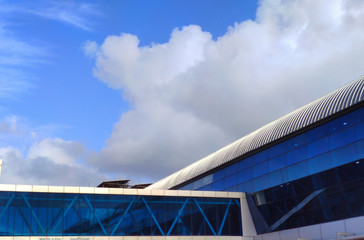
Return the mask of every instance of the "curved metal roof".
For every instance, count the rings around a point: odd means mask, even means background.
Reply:
[[[364,75],[362,77],[335,91],[276,120],[247,135],[200,160],[172,174],[148,187],[150,189],[169,189],[226,163],[236,158],[296,131],[334,114],[364,100]]]

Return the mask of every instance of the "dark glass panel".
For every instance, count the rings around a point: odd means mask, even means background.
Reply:
[[[331,150],[346,145],[355,141],[355,137],[354,130],[356,128],[351,127],[341,131],[334,134],[329,137],[330,144],[330,148]]]
[[[351,112],[341,117],[331,121],[329,124],[333,132],[336,132],[346,128],[358,122],[358,120],[357,116],[355,112]]]
[[[358,159],[358,154],[357,156],[356,148],[355,144],[351,144],[346,146],[335,150],[331,152],[333,166],[337,166],[342,165],[347,163]]]
[[[332,221],[359,216],[364,216],[364,164],[361,159],[347,164],[306,177],[252,194],[256,200],[256,205],[259,212],[257,213],[252,212],[254,221],[260,234],[266,232],[282,230]],[[288,218],[281,222],[277,222],[281,219],[293,209],[295,210]]]

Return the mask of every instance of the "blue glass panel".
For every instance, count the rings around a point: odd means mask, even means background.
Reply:
[[[268,150],[269,154],[269,158],[272,158],[277,156],[287,151],[287,146],[288,144],[286,140],[285,142],[283,142],[269,148]]]
[[[364,121],[364,107],[361,108],[355,111],[356,113],[356,118],[359,120],[357,120],[358,122],[363,121]]]
[[[354,112],[352,112],[345,115],[330,122],[330,125],[333,131],[336,132],[353,125],[353,124],[357,123],[358,119],[357,120],[356,113]]]
[[[335,166],[339,166],[344,164],[347,163],[354,161],[358,159],[358,155],[356,151],[356,147],[355,144],[351,144],[346,146],[335,150],[331,152],[332,160],[334,168]]]
[[[355,126],[356,140],[359,140],[364,139],[364,123],[359,123],[359,124]]]
[[[235,187],[232,187],[226,190],[227,191],[234,192],[238,192],[239,191],[239,187],[237,186],[233,186]]]
[[[238,174],[234,174],[224,179],[225,180],[224,183],[224,189],[227,189],[238,184]]]
[[[287,165],[286,154],[284,154],[269,160],[268,162],[269,168],[269,172],[273,172],[274,171],[282,168],[286,166]]]
[[[259,163],[268,159],[268,153],[269,149],[267,149],[253,155],[253,163],[255,164]]]
[[[224,171],[222,171],[223,169],[219,170],[217,172],[213,173],[213,180],[214,182],[223,178],[224,176]]]
[[[214,185],[210,184],[205,186],[198,190],[209,191],[213,191],[213,186]]]
[[[253,169],[251,168],[247,168],[249,169],[246,169],[238,173],[238,182],[241,183],[245,182],[253,178]]]
[[[283,178],[284,183],[290,182],[289,181],[288,172],[287,168],[282,169],[280,170]]]
[[[48,215],[49,228],[48,235],[52,235],[57,236],[62,235],[63,229],[63,217],[65,214],[65,210],[67,210],[69,205],[70,204],[66,205],[66,201],[64,201],[64,199],[65,195],[56,193],[50,193],[49,198],[49,209],[47,213]]]
[[[287,153],[287,166],[301,161],[307,158],[307,145],[295,149]]]
[[[264,176],[257,178],[253,180],[254,191],[259,191],[270,187],[269,175],[264,175]]]
[[[304,177],[308,175],[308,171],[307,162],[305,161],[294,165],[292,165],[287,168],[288,176],[289,181],[292,181],[302,177]]]
[[[308,138],[307,133],[303,133],[286,141],[286,144],[285,151],[291,151],[289,150],[295,149],[306,144],[308,140]]]
[[[269,174],[269,183],[270,181],[269,186],[271,187],[279,185],[283,183],[284,182],[283,179],[281,171],[276,171]]]
[[[192,189],[197,189],[201,187],[202,185],[202,179],[199,179],[195,181],[192,183]]]
[[[212,183],[213,179],[213,175],[211,174],[207,176],[206,175],[203,179],[202,177],[202,185],[206,185]]]
[[[327,124],[322,125],[311,130],[306,133],[308,138],[308,142],[314,141],[323,137],[330,135],[332,132],[331,125],[330,127],[329,123],[325,123]]]
[[[115,236],[194,235],[230,235],[241,236],[241,218],[238,199],[208,198],[169,197],[155,196],[134,196],[118,195],[42,193],[0,192],[0,236],[106,236],[110,235]]]
[[[220,179],[222,180],[217,181],[213,183],[212,182],[213,190],[216,191],[220,191],[224,190],[224,179]]]
[[[231,165],[225,168],[225,177],[229,176],[237,172],[238,171],[238,167],[237,164],[232,164],[234,165]]]
[[[308,143],[307,150],[307,157],[311,157],[316,156],[323,153],[327,152],[329,149],[329,141],[328,137],[326,137],[309,144]]]
[[[314,174],[319,172],[324,171],[333,167],[332,161],[331,158],[330,153],[326,153],[317,157],[307,160],[310,174]]]
[[[240,192],[245,192],[249,193],[254,192],[254,188],[253,183],[252,181],[247,181],[249,182],[242,183],[238,185],[238,188]]]
[[[184,190],[190,190],[189,185],[190,184],[186,185],[182,187],[181,187],[177,189]]]
[[[345,129],[330,136],[329,140],[330,142],[330,148],[331,150],[346,145],[355,141],[354,128],[352,127]]]
[[[257,165],[253,166],[253,175],[254,177],[258,177],[263,175],[269,172],[268,165],[268,161],[265,161]]]
[[[364,141],[360,141],[356,143],[358,154],[358,159],[360,159],[364,158]]]
[[[252,156],[247,158],[246,158],[242,160],[239,162],[238,163],[238,167],[239,171],[240,171],[249,167],[252,166],[253,162],[253,158]]]

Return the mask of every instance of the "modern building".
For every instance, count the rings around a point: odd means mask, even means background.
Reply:
[[[8,185],[0,185],[0,234],[3,238],[49,240],[72,239],[180,239],[247,239],[262,240],[279,239],[283,240],[302,239],[364,239],[364,76],[345,86],[247,135],[233,143],[198,161],[143,189],[63,187]]]
[[[151,185],[148,189],[165,189],[244,192],[248,195],[248,201],[255,228],[257,235],[254,239],[335,239],[355,234],[357,238],[364,233],[364,86],[364,76],[347,85],[247,135],[233,143],[171,175]]]

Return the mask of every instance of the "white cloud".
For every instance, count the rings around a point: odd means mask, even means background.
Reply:
[[[80,142],[74,141],[67,141],[62,139],[49,137],[56,134],[62,126],[51,126],[53,125],[33,127],[28,125],[26,120],[15,116],[9,116],[0,120],[0,159],[3,159],[2,173],[0,177],[0,183],[60,185],[68,185],[95,186],[105,180],[109,179],[110,177],[101,173],[92,167],[85,163],[85,158],[89,153],[85,146]]]
[[[80,162],[86,153],[84,146],[81,143],[73,141],[66,141],[59,139],[46,139],[33,145],[29,151],[28,156],[25,156],[24,152],[20,149],[9,147],[0,148],[0,157],[3,159],[2,172],[0,179],[1,183],[21,184],[52,185],[94,186],[102,182],[106,177],[94,169]]]
[[[295,109],[333,90],[363,74],[362,64],[364,59],[364,1],[346,1],[336,0],[327,5],[327,1],[268,1],[262,1],[257,13],[257,21],[246,21],[229,28],[226,34],[214,41],[210,34],[193,25],[174,30],[169,41],[164,44],[154,44],[150,46],[140,46],[137,36],[126,34],[107,37],[102,45],[97,47],[95,42],[86,43],[87,54],[95,56],[95,76],[112,88],[120,90],[133,107],[131,111],[124,113],[115,125],[112,135],[102,151],[91,156],[88,161],[99,168],[121,173],[135,179],[144,176],[155,180],[210,153],[218,148]]]
[[[33,14],[40,17],[58,21],[63,22],[84,30],[88,31],[92,30],[91,26],[91,22],[89,18],[90,15],[98,15],[100,14],[93,5],[82,2],[66,1],[50,1],[46,2],[43,2],[43,4],[33,6],[33,8],[16,8],[26,13]]]
[[[67,141],[57,138],[55,139],[45,139],[38,143],[33,144],[29,151],[27,158],[32,159],[41,158],[45,158],[52,159],[53,162],[60,164],[66,164],[71,166],[78,163],[74,161],[75,158],[79,158],[85,154],[85,147],[79,142]]]

